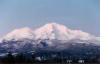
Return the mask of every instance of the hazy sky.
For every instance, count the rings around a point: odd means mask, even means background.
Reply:
[[[100,0],[0,0],[0,37],[6,34],[14,29],[29,26],[27,27],[33,28],[31,29],[37,28],[45,24],[50,22],[54,22],[58,23],[63,24],[72,29],[80,29],[86,32],[88,32],[94,35],[99,36],[100,36]]]

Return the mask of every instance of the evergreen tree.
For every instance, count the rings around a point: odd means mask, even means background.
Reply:
[[[8,52],[7,58],[6,59],[8,64],[14,64],[14,58],[11,52]]]
[[[16,56],[16,63],[25,63],[26,61],[26,59],[24,55],[22,54],[20,54]]]

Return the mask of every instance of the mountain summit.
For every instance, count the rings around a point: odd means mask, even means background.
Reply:
[[[37,39],[39,38],[40,39],[53,39],[64,40],[77,39],[90,39],[90,37],[93,37],[91,35],[87,33],[80,30],[72,30],[63,25],[55,23],[51,23],[44,25],[45,26],[38,28],[40,29],[35,30],[34,33],[35,34]]]
[[[15,40],[27,38],[28,39],[38,40],[39,39],[48,39],[53,40],[51,39],[62,40],[69,40],[74,39],[87,40],[93,38],[94,36],[89,34],[89,33],[84,32],[80,30],[72,30],[63,25],[55,23],[49,23],[37,29],[33,30],[27,27],[18,29],[16,29],[12,31],[3,37],[2,40],[4,39],[5,40],[10,40],[14,39]]]
[[[46,51],[44,52],[53,51],[69,50],[68,52],[70,52],[70,49],[74,54],[74,52],[72,51],[79,52],[80,52],[81,49],[83,51],[84,49],[88,51],[88,49],[91,50],[93,50],[92,48],[96,48],[94,50],[97,50],[97,48],[94,47],[99,45],[100,47],[100,37],[96,37],[88,33],[84,32],[80,30],[72,30],[65,26],[60,24],[54,23],[49,23],[37,29],[33,30],[27,27],[18,29],[16,29],[12,31],[6,35],[1,39],[0,46],[0,52],[2,53],[11,51],[15,53],[28,52],[34,51],[37,52],[37,51],[41,52]],[[81,53],[83,53],[82,51]],[[99,47],[98,48],[99,50]],[[77,51],[78,50],[80,51]]]

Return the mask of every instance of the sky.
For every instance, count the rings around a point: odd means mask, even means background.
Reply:
[[[44,25],[45,24],[53,22],[55,22],[59,24],[62,24],[70,28],[70,29],[77,30],[81,30],[87,32],[96,36],[100,36],[100,0],[0,0],[0,37],[4,36],[4,35],[13,30],[17,28],[28,27],[32,28],[33,29],[38,28]]]

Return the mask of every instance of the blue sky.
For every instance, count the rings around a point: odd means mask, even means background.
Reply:
[[[58,23],[63,24],[72,29],[77,29],[81,30],[80,29],[86,32],[88,32],[94,35],[99,36],[100,36],[100,27],[99,29],[100,25],[100,0],[0,0],[0,31],[1,29],[0,33],[0,37],[6,34],[14,29],[29,26],[27,27],[33,28],[31,29],[37,28],[47,23],[54,22]]]

